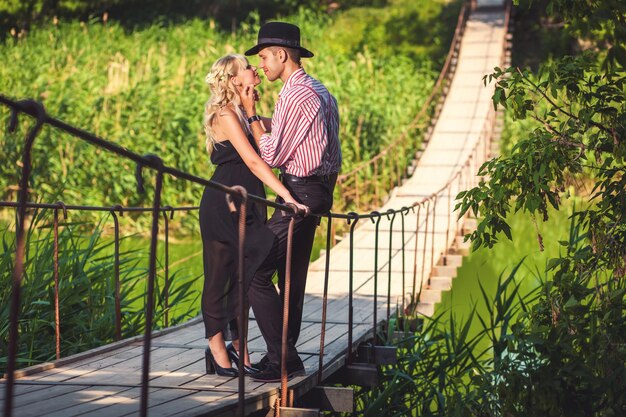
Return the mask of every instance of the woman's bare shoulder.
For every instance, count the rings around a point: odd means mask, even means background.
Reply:
[[[235,112],[233,108],[229,105],[228,105],[221,108],[220,109],[216,114],[217,118],[222,118],[237,117]]]

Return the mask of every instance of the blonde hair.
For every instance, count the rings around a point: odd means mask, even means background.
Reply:
[[[206,148],[209,153],[215,147],[216,139],[215,133],[212,126],[217,116],[221,110],[231,103],[234,110],[239,120],[243,130],[247,133],[249,129],[245,118],[240,108],[240,99],[239,94],[232,82],[231,79],[248,66],[248,62],[244,55],[237,54],[230,54],[220,58],[212,65],[211,69],[204,79],[211,91],[211,96],[205,105],[204,118],[203,124],[206,136]]]

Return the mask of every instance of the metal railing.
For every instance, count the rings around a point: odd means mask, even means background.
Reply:
[[[159,217],[163,210],[160,200],[163,180],[165,174],[219,190],[232,197],[239,203],[240,213],[245,216],[245,207],[248,201],[259,203],[294,214],[298,214],[295,207],[279,204],[248,193],[240,187],[230,187],[166,166],[158,156],[150,154],[142,156],[68,124],[49,116],[41,104],[32,100],[15,101],[0,95],[0,103],[10,107],[11,113],[9,132],[13,132],[17,129],[18,115],[24,114],[35,118],[35,124],[27,134],[22,155],[22,168],[18,192],[16,232],[16,259],[13,273],[10,312],[8,354],[6,373],[5,416],[12,416],[13,402],[14,376],[16,367],[19,311],[21,292],[21,286],[24,270],[25,238],[25,227],[26,211],[28,204],[28,185],[31,169],[30,159],[33,143],[44,125],[48,125],[68,133],[77,138],[122,157],[134,161],[137,165],[136,173],[138,192],[144,192],[142,170],[146,167],[156,171],[156,182],[152,208],[148,209],[141,208],[135,210],[149,210],[152,214],[152,221],[146,302],[141,394],[141,416],[147,416],[149,379],[150,351],[154,310],[154,291],[156,271],[156,252],[159,227]],[[240,415],[243,415],[244,393],[243,384],[244,370],[243,363],[240,363]],[[239,266],[243,266],[243,241],[239,241]],[[242,323],[246,323],[243,301],[241,304],[240,318]],[[245,236],[245,220],[240,223],[239,236]],[[243,289],[242,274],[239,274],[239,286]],[[245,352],[245,338],[241,348]],[[288,285],[290,279],[287,275],[286,280]],[[242,354],[239,362],[243,362]]]
[[[242,187],[228,187],[178,171],[163,164],[157,156],[143,157],[109,143],[103,144],[101,139],[72,128],[66,128],[62,122],[46,115],[42,106],[33,102],[14,102],[0,96],[0,102],[12,108],[14,114],[20,112],[36,117],[38,122],[28,135],[23,160],[21,184],[27,184],[30,170],[29,155],[32,144],[41,125],[49,124],[67,132],[73,129],[76,137],[86,140],[138,163],[138,185],[142,187],[141,168],[145,166],[157,171],[157,184],[152,208],[125,208],[120,206],[102,207],[66,205],[61,202],[53,204],[28,203],[28,189],[20,186],[18,202],[1,202],[0,206],[11,207],[17,209],[16,236],[16,261],[13,273],[8,356],[5,389],[5,416],[12,416],[14,377],[17,353],[17,328],[25,247],[24,228],[27,207],[54,210],[54,297],[56,348],[57,358],[60,358],[60,319],[58,313],[59,298],[58,273],[58,244],[59,210],[66,216],[68,210],[108,211],[113,215],[115,231],[115,300],[116,338],[121,336],[121,308],[119,284],[119,223],[116,214],[126,212],[152,212],[151,242],[150,246],[142,371],[141,414],[147,416],[150,352],[154,312],[154,287],[156,271],[156,253],[159,218],[163,216],[165,223],[166,249],[168,232],[168,216],[175,211],[195,211],[196,207],[161,207],[159,198],[164,173],[224,191],[227,196],[232,196],[239,204],[239,249],[238,258],[239,270],[244,270],[243,248],[245,244],[245,208],[248,200],[257,202],[298,215],[293,207],[281,205],[246,193]],[[378,286],[378,247],[380,222],[386,218],[389,222],[389,236],[387,302],[387,322],[391,314],[391,270],[394,220],[400,215],[402,226],[402,252],[405,244],[405,218],[409,213],[417,211],[416,240],[420,233],[420,214],[425,213],[424,243],[430,237],[430,247],[424,244],[422,256],[425,261],[427,252],[431,250],[431,262],[434,262],[434,236],[438,231],[435,223],[437,200],[447,193],[447,204],[451,205],[451,187],[462,178],[472,179],[470,173],[477,168],[477,164],[468,161],[461,170],[447,182],[445,186],[430,196],[410,206],[381,213],[358,214],[353,212],[345,214],[327,213],[314,214],[328,219],[327,232],[326,265],[322,311],[322,324],[318,373],[318,378],[322,378],[329,274],[331,221],[347,221],[350,226],[350,255],[349,298],[347,362],[352,361],[354,324],[353,295],[354,291],[353,260],[355,227],[360,220],[368,219],[376,224],[375,270],[374,275],[376,292]],[[295,217],[292,217],[288,235],[285,298],[289,295],[290,286],[291,242]],[[282,360],[281,407],[288,406],[286,361]],[[243,366],[240,362],[239,393],[239,415],[243,415],[245,397]],[[242,323],[246,323],[247,309],[240,275],[239,290]],[[377,292],[373,301],[373,324],[372,331],[375,336],[378,324],[377,315],[379,298]],[[413,272],[413,288],[411,297],[414,301],[421,291],[416,284],[417,260]],[[486,150],[479,147],[485,141],[477,143],[470,160],[474,160]],[[288,325],[289,303],[285,303],[283,327]],[[406,272],[403,254],[402,285],[404,294]],[[449,220],[445,236],[456,233]],[[241,349],[245,349],[246,330],[244,325]],[[423,264],[421,283],[425,281]],[[282,336],[286,340],[285,329]]]
[[[59,212],[61,212],[64,220],[68,220],[68,212],[72,211],[109,213],[113,221],[114,269],[113,282],[115,341],[119,341],[122,336],[122,321],[120,267],[120,225],[118,216],[123,216],[124,213],[151,213],[152,209],[144,207],[125,207],[118,205],[106,207],[100,206],[66,205],[61,200],[53,204],[26,202],[26,209],[37,209],[52,210],[53,214],[52,228],[53,232],[53,267],[55,323],[55,334],[56,358],[60,360],[60,328],[59,305],[59,230],[62,225],[59,221]],[[172,220],[175,212],[186,212],[198,210],[197,206],[183,207],[175,207],[165,206],[158,209],[163,214],[164,228],[164,255],[163,270],[164,278],[163,323],[164,327],[169,327],[169,289],[170,283],[169,272],[169,245],[170,220]],[[0,208],[18,208],[19,204],[15,202],[0,201]]]

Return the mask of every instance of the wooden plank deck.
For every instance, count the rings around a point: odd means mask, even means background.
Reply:
[[[503,8],[476,9],[470,16],[462,42],[457,68],[446,100],[432,137],[412,177],[404,184],[393,191],[390,199],[380,211],[408,206],[437,191],[463,166],[478,143],[490,115],[492,87],[483,87],[481,77],[501,62],[506,31]],[[137,337],[55,362],[18,371],[14,393],[14,416],[134,416],[139,415],[142,341]],[[149,401],[149,416],[231,416],[237,406],[238,379],[205,375],[204,350],[206,343],[202,321],[198,318],[178,327],[155,333],[152,343]],[[454,213],[449,217],[450,208],[461,184],[452,185],[450,196],[441,195],[427,227],[425,213],[410,213],[404,217],[405,231],[403,237],[401,217],[396,217],[391,232],[389,220],[381,219],[378,249],[378,289],[377,316],[379,321],[386,319],[389,286],[390,310],[394,311],[412,290],[414,278],[418,289],[435,289],[435,281],[428,281],[432,266],[452,242],[454,235],[446,232],[448,224],[459,226]],[[350,239],[344,239],[330,251],[330,279],[324,354],[324,377],[331,374],[344,364],[347,349]],[[353,282],[354,314],[353,341],[355,346],[370,336],[373,329],[375,229],[371,220],[363,219],[355,230]],[[302,330],[298,346],[307,374],[289,381],[290,388],[301,394],[316,385],[320,347],[321,317],[325,255],[310,265]],[[273,405],[278,396],[279,384],[258,383],[246,378],[246,413]],[[266,347],[253,318],[250,324],[250,348],[253,361],[259,360]],[[432,229],[434,223],[436,232],[433,237],[424,235],[425,228]],[[0,403],[4,403],[5,387],[0,385]],[[490,0],[478,4],[490,6],[503,3]]]

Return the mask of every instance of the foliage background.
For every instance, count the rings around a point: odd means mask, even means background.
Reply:
[[[225,53],[242,51],[254,43],[261,16],[252,12],[233,32],[222,31],[217,21],[194,18],[181,21],[156,19],[149,25],[127,26],[128,22],[94,19],[90,21],[58,20],[44,13],[40,24],[6,38],[0,48],[0,58],[5,64],[0,69],[4,93],[15,98],[34,98],[43,102],[49,114],[85,129],[138,153],[155,153],[163,158],[166,164],[208,178],[212,171],[205,148],[201,122],[204,103],[209,96],[202,79],[213,61]],[[316,53],[316,58],[304,61],[306,70],[323,81],[340,102],[342,148],[345,169],[372,156],[383,146],[402,132],[420,108],[436,75],[437,64],[446,53],[452,26],[446,26],[446,22],[455,22],[458,3],[418,1],[406,3],[398,1],[383,8],[358,7],[330,15],[302,8],[285,19],[301,26],[304,43]],[[134,166],[46,127],[34,145],[32,187],[36,199],[46,201],[56,200],[93,205],[121,204],[126,206],[146,204],[150,194],[138,195],[135,189]],[[0,159],[9,162],[0,166],[0,199],[9,200],[15,197],[22,140],[27,127],[24,122],[14,136],[4,133],[0,137]],[[173,206],[197,204],[202,189],[190,183],[166,179],[162,202]],[[260,87],[262,98],[261,113],[270,114],[280,85],[264,82]],[[402,16],[405,32],[393,31],[373,38],[369,28],[373,25],[389,26]],[[435,29],[417,43],[409,34],[424,32],[429,25]],[[70,8],[71,2],[59,2],[57,6]],[[0,117],[7,118],[7,109],[0,109]],[[190,221],[184,226],[191,228],[196,222]]]
[[[555,210],[562,211],[574,197],[580,201],[570,219],[568,238],[559,241],[559,255],[549,260],[543,273],[545,277],[531,302],[522,298],[498,305],[496,296],[493,311],[481,322],[491,343],[490,358],[472,379],[473,389],[463,397],[470,403],[469,413],[482,415],[613,416],[626,414],[626,339],[625,221],[626,205],[624,168],[626,57],[626,3],[610,0],[592,2],[553,0],[542,2],[549,21],[563,29],[561,40],[570,40],[568,52],[553,55],[534,68],[498,68],[484,79],[495,84],[494,105],[506,107],[512,126],[505,154],[484,164],[479,171],[486,178],[478,186],[459,195],[459,212],[471,211],[481,217],[477,230],[470,235],[475,247],[494,248],[505,238],[514,240],[510,212],[522,214],[537,222],[551,218]],[[518,315],[502,313],[510,310]],[[541,245],[542,234],[537,234]]]

